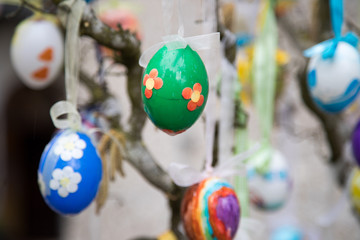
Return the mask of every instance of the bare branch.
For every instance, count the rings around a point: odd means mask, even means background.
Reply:
[[[360,35],[360,26],[358,26],[358,25],[352,18],[348,17],[346,17],[345,21],[348,26],[350,29],[350,30],[354,31],[357,35]]]
[[[128,67],[132,65],[137,65],[140,54],[140,48],[141,42],[136,38],[135,34],[121,28],[119,30],[115,30],[111,28],[98,19],[95,14],[91,7],[86,6],[83,14],[81,28],[81,33],[90,37],[97,41],[100,44],[120,52],[120,58],[121,63]]]

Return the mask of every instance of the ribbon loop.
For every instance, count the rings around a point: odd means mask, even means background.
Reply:
[[[50,115],[52,120],[55,127],[61,129],[71,128],[75,129],[79,129],[81,125],[81,118],[79,113],[76,108],[71,102],[67,101],[59,101],[52,106],[50,110]],[[64,119],[60,119],[60,117],[64,115],[68,115]]]
[[[331,18],[333,31],[335,35],[335,38],[340,38],[341,36],[341,32],[343,21],[343,0],[330,0],[330,4]]]

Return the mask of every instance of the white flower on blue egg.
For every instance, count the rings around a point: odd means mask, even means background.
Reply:
[[[58,190],[57,191],[59,195],[60,196],[64,198],[66,197],[71,193],[75,193],[78,189],[78,185],[81,181],[82,178],[80,173],[76,172],[74,172],[73,168],[69,166],[67,166],[62,169],[56,168],[52,173],[52,178],[50,182],[50,189],[54,190]]]
[[[43,197],[44,195],[45,197],[46,186],[44,181],[43,178],[42,174],[38,172],[38,183],[40,191]]]
[[[60,155],[60,158],[64,161],[68,161],[72,159],[72,158],[76,159],[80,159],[83,155],[83,149],[87,148],[86,147],[86,144],[84,140],[80,139],[78,135],[74,133],[69,135],[60,137],[60,138],[57,145],[54,150],[55,155]]]

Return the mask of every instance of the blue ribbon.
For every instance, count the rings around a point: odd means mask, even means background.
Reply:
[[[336,48],[339,42],[342,41],[347,43],[351,45],[356,48],[358,44],[358,37],[352,32],[348,32],[346,35],[339,38],[335,38],[327,40],[316,45],[304,51],[304,53],[303,53],[305,57],[311,57],[315,55],[322,54],[322,58],[324,59],[331,58],[334,56]]]
[[[334,38],[320,43],[304,51],[304,57],[312,57],[313,55],[322,54],[323,59],[333,58],[338,44],[341,41],[348,43],[356,48],[358,43],[358,37],[352,32],[348,32],[345,36],[341,36],[341,32],[343,21],[343,0],[330,0],[330,6],[331,16],[332,28],[335,36]]]
[[[341,36],[341,30],[343,22],[343,0],[330,0],[330,4],[331,18],[333,31],[335,35],[335,38],[340,38]]]

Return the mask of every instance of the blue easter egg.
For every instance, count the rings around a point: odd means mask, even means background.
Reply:
[[[96,149],[87,135],[81,132],[77,132],[73,130],[67,129],[58,133],[45,148],[42,154],[38,170],[38,182],[41,193],[46,203],[56,212],[62,214],[77,214],[88,206],[96,196],[102,176],[102,163]]]
[[[318,107],[323,110],[330,113],[337,113],[343,110],[351,104],[356,98],[360,90],[360,55],[357,49],[351,45],[345,42],[340,42],[337,47],[334,57],[329,59],[323,59],[321,54],[316,55],[311,58],[308,68],[307,82],[313,100]]]
[[[271,240],[301,240],[303,239],[303,235],[301,231],[297,228],[292,226],[282,226],[274,231],[271,237]]]

